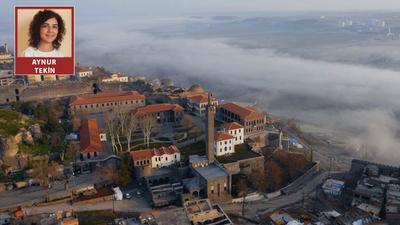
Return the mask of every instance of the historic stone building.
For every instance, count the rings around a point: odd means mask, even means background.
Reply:
[[[139,94],[135,91],[122,91],[124,92],[105,93],[99,94],[79,95],[71,97],[69,105],[73,114],[79,116],[79,113],[89,113],[87,114],[96,113],[104,113],[114,110],[118,107],[122,108],[124,111],[129,112],[129,110],[135,107],[145,106],[145,96]]]
[[[83,120],[81,125],[80,132],[80,146],[81,150],[80,159],[82,161],[93,159],[100,159],[102,156],[102,141],[107,141],[106,136],[106,132],[104,131],[99,131],[97,121],[97,119],[89,119],[87,120]]]
[[[265,126],[266,116],[262,114],[257,112],[254,108],[248,107],[244,107],[238,104],[234,103],[228,103],[217,106],[217,112],[216,119],[220,121],[225,123],[229,123],[236,122],[243,126],[244,126],[244,133],[245,137],[249,136],[249,135],[262,132],[265,130]]]
[[[226,132],[234,136],[235,139],[234,144],[235,145],[244,143],[244,127],[241,125],[235,122],[231,122],[233,123],[221,124],[222,130],[224,132]]]
[[[131,110],[132,116],[134,116],[138,122],[139,121],[148,116],[150,116],[154,118],[159,124],[174,123],[180,123],[181,120],[183,116],[183,112],[184,110],[180,105],[176,104],[171,104],[166,103],[162,104],[158,104],[145,106],[136,108]]]
[[[92,70],[87,68],[83,67],[76,66],[75,69],[75,75],[77,80],[82,80],[82,78],[87,78],[91,76],[92,76]]]
[[[192,112],[197,115],[202,117],[206,115],[206,108],[208,104],[208,96],[204,95],[197,95],[195,96],[187,97],[187,107],[188,111]],[[213,106],[217,106],[218,105],[218,101],[213,97],[212,98],[211,103]]]
[[[214,154],[217,156],[223,155],[230,154],[235,152],[235,137],[232,135],[226,132],[221,132],[223,133],[219,133],[215,134],[214,150]]]

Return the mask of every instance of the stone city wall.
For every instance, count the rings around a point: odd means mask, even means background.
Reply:
[[[92,94],[94,93],[94,83],[75,81],[77,82],[68,82],[45,84],[29,86],[21,85],[11,85],[5,88],[0,89],[0,104],[11,103],[17,101],[24,101],[39,100],[57,98],[73,96],[75,95]],[[134,84],[124,82],[120,83],[118,81],[114,83],[97,83],[96,85],[103,93],[135,90]]]
[[[366,166],[370,164],[373,165],[378,166],[380,174],[382,174],[388,176],[400,177],[400,168],[388,165],[372,162],[357,159],[353,159],[351,164],[350,173],[357,173],[361,174]]]
[[[264,170],[264,156],[260,155],[259,157],[256,157],[248,159],[239,160],[236,162],[223,164],[223,165],[230,174],[235,174],[242,173],[248,175],[249,175],[254,171],[260,170],[258,169]]]

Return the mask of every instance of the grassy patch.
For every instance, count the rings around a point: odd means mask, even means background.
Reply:
[[[4,111],[0,111],[0,134],[4,135],[5,136],[14,136],[18,133],[23,126],[24,125],[20,124],[21,115],[19,113],[11,111],[6,110]]]
[[[106,224],[110,222],[113,224],[114,224],[116,218],[119,218],[117,214],[112,212],[113,211],[107,210],[109,211],[94,211],[78,212],[79,224],[86,225]]]
[[[246,144],[235,145],[235,153],[232,154],[227,156],[219,156],[217,157],[217,161],[220,163],[229,163],[239,161],[237,160],[252,158],[260,156],[246,147]]]
[[[220,127],[222,123],[216,120],[214,120],[214,127]]]
[[[182,128],[182,125],[174,125],[173,128]]]
[[[202,140],[197,142],[186,146],[179,149],[181,151],[183,160],[184,159],[186,159],[190,156],[188,155],[197,155],[201,156],[205,155],[206,148],[206,144],[204,140]]]
[[[184,137],[184,134],[176,134],[172,137],[176,140],[179,140]]]
[[[181,128],[183,129],[175,129],[174,132],[179,133],[186,133],[187,131],[187,129],[185,128]]]

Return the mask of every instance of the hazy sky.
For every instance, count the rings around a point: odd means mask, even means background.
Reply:
[[[118,1],[100,0],[79,1],[75,0],[71,1],[51,1],[47,0],[34,2],[25,0],[15,1],[1,1],[0,15],[12,13],[14,5],[71,5],[76,5],[77,14],[107,13],[112,14],[125,13],[148,14],[164,14],[169,13],[173,14],[180,13],[212,13],[260,11],[292,11],[323,10],[393,10],[394,11],[400,9],[400,1],[396,0],[278,0],[280,1],[272,0],[203,0],[199,1],[187,0],[122,0]]]

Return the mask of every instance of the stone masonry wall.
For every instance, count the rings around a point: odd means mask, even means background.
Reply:
[[[227,170],[229,173],[233,174],[242,173],[248,175],[249,175],[254,171],[261,169],[264,170],[264,156],[261,155],[258,157],[247,159],[239,160],[236,162],[223,164],[223,165]]]

